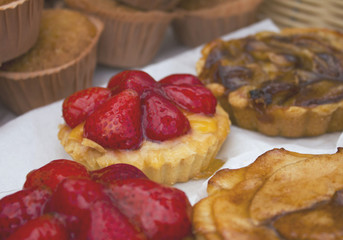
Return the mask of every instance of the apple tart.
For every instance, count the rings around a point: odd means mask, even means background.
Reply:
[[[197,239],[231,239],[240,240],[244,239],[263,240],[293,240],[342,239],[343,235],[343,176],[343,149],[339,148],[335,154],[321,154],[315,155],[292,152],[282,149],[274,149],[265,153],[257,158],[255,162],[245,168],[237,169],[224,169],[219,171],[208,181],[208,196],[195,204],[193,212],[193,221],[194,231]]]
[[[298,137],[315,136],[330,132],[343,131],[343,34],[334,31],[325,29],[309,29],[291,28],[283,30],[279,33],[271,32],[262,32],[243,38],[226,41],[216,40],[206,44],[202,50],[202,56],[197,65],[197,71],[200,79],[209,86],[215,84],[223,86],[223,90],[217,94],[219,100],[228,112],[233,123],[243,128],[257,131],[270,136]]]

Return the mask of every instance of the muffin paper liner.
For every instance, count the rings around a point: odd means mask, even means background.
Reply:
[[[255,15],[258,5],[263,1],[259,0],[233,0],[218,5],[212,8],[209,8],[190,11],[180,10],[178,12],[179,16],[172,22],[173,29],[178,40],[183,44],[193,47],[210,41],[232,31],[252,23],[256,20]]]
[[[0,71],[0,99],[3,104],[12,111],[17,114],[21,114],[34,108],[42,106],[66,97],[77,91],[91,86],[92,84],[93,75],[96,64],[97,48],[97,43],[103,29],[103,23],[99,20],[93,17],[88,17],[98,30],[93,40],[87,48],[75,59],[61,66],[44,70],[32,72],[10,72]]]
[[[7,61],[19,56],[24,53],[28,51],[35,43],[37,39],[39,34],[40,22],[44,5],[44,0],[18,0],[11,3],[0,6],[0,64]]]

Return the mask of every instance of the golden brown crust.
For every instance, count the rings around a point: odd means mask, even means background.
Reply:
[[[80,125],[72,130],[64,124],[61,128],[58,136],[67,153],[71,155],[73,159],[85,165],[90,169],[99,169],[115,163],[127,163],[135,166],[142,170],[149,178],[155,181],[167,184],[173,184],[177,182],[185,182],[207,168],[215,157],[229,132],[229,127],[230,123],[226,112],[218,105],[215,116],[209,117],[197,114],[186,115],[190,122],[192,129],[190,133],[176,139],[167,141],[161,143],[144,141],[140,149],[132,151],[116,151],[103,148],[92,141],[82,137],[83,127]]]
[[[202,57],[197,64],[197,71],[201,80],[207,84],[215,82],[225,85],[226,93],[217,97],[228,112],[233,123],[244,128],[257,131],[271,136],[299,137],[320,135],[325,133],[343,130],[343,44],[341,44],[342,34],[337,32],[325,29],[297,29],[291,28],[283,30],[281,33],[263,32],[240,39],[236,39],[226,42],[219,40],[214,41],[206,45],[202,50]],[[219,56],[223,57],[214,57],[214,52]],[[230,53],[226,55],[224,49]]]
[[[208,197],[195,204],[193,214],[193,225],[197,239],[234,239],[238,240],[247,239],[261,240],[266,239],[300,240],[309,239],[341,239],[343,222],[339,216],[343,211],[343,193],[342,162],[343,150],[339,148],[336,154],[322,154],[316,155],[291,152],[284,149],[274,149],[263,154],[252,164],[244,168],[232,170],[224,169],[217,172],[210,180],[208,186]]]
[[[162,10],[164,11],[169,10],[173,10],[180,1],[181,0],[117,0],[130,6],[138,8],[144,10]]]

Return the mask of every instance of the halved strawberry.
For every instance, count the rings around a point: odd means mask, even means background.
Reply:
[[[29,221],[21,227],[8,238],[8,240],[48,240],[46,239],[53,240],[69,240],[69,235],[65,226],[63,222],[62,222],[57,218],[52,215],[46,214],[34,219]]]
[[[123,214],[128,217],[131,221],[142,229],[149,240],[179,240],[191,235],[191,214],[192,208],[184,192],[175,188],[164,186],[162,185],[147,179],[128,179],[117,181],[110,185],[108,192],[114,203]]]
[[[125,70],[113,76],[110,80],[107,86],[108,88],[112,90],[112,93],[115,94],[120,92],[126,89],[131,89],[135,90],[140,96],[144,90],[154,88],[156,84],[156,81],[147,73],[143,71],[137,70]]]
[[[109,99],[111,95],[111,91],[107,88],[95,87],[90,88],[86,89],[76,92],[64,100],[62,107],[63,116],[65,121],[72,129],[82,122],[102,104]]]
[[[136,91],[129,89],[127,89],[114,96],[106,102],[92,114],[87,119],[84,126],[84,137],[90,139],[104,147],[107,147],[113,149],[138,149],[142,141],[141,114],[140,98]]]
[[[5,239],[12,233],[21,226],[30,220],[38,217],[42,215],[45,206],[51,196],[50,190],[42,188],[32,188],[19,191],[5,197],[0,200],[0,239]]]
[[[198,85],[203,85],[203,84],[199,79],[199,78],[194,75],[190,74],[172,74],[160,80],[159,83],[164,85],[165,84],[182,85],[180,84]]]
[[[81,177],[90,178],[88,171],[83,165],[74,161],[63,159],[54,160],[38,169],[33,170],[27,174],[25,183],[24,184],[24,188],[39,187],[44,188],[42,187],[49,188],[53,191],[55,190],[62,180],[71,177]]]
[[[129,164],[122,163],[118,163],[106,167],[101,169],[95,170],[90,172],[91,178],[95,181],[103,183],[111,183],[117,180],[129,179],[134,178],[143,178],[148,179],[148,178],[141,170],[134,166]]]
[[[153,91],[147,91],[142,95],[143,117],[142,121],[143,127],[145,131],[145,136],[149,139],[153,140],[162,141],[169,140],[182,135],[186,133],[190,130],[190,124],[188,120],[180,110],[171,102],[161,95]]]
[[[181,85],[162,85],[161,87],[167,97],[177,104],[180,107],[191,112],[198,113],[202,113],[208,115],[213,115],[216,110],[217,101],[215,97],[210,90],[203,86],[197,85],[179,84]]]

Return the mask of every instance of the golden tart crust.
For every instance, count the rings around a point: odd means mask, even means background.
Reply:
[[[342,171],[343,163],[342,159],[343,149],[339,149],[335,154],[302,154],[281,149],[273,149],[259,156],[254,163],[244,168],[238,169],[223,169],[219,171],[208,181],[208,192],[209,196],[196,203],[193,209],[193,225],[196,239],[231,239],[240,240],[244,239],[265,240],[274,239],[279,240],[341,239],[343,222],[342,216],[343,210],[343,184]]]
[[[305,29],[289,28],[278,33],[268,32],[263,32],[244,38],[226,41],[218,40],[209,43],[202,49],[202,57],[197,64],[197,70],[200,79],[210,87],[214,83],[224,86],[224,90],[217,96],[222,105],[228,112],[233,123],[243,128],[258,131],[266,135],[292,137],[317,136],[328,132],[343,131],[343,35],[334,31],[323,29]]]
[[[144,141],[141,147],[137,150],[122,150],[124,151],[106,149],[91,140],[82,137],[83,131],[83,125],[81,124],[73,129],[64,124],[60,128],[58,136],[67,153],[71,155],[74,160],[86,165],[89,169],[93,170],[101,168],[117,163],[125,163],[133,165],[140,169],[151,179],[158,182],[168,184],[173,184],[177,182],[184,182],[194,177],[202,171],[206,169],[214,159],[221,147],[229,132],[230,126],[230,122],[227,113],[218,105],[216,108],[216,113],[212,118],[204,115],[185,113],[191,125],[191,132],[176,139],[160,142]]]

